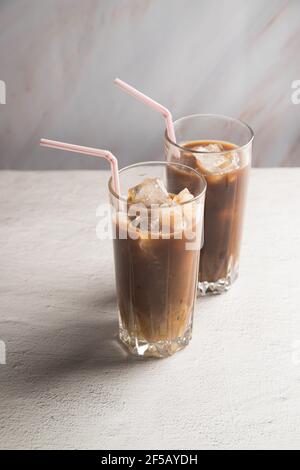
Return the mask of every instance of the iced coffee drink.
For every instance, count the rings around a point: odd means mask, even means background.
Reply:
[[[110,190],[113,209],[115,271],[120,323],[120,338],[131,352],[138,355],[164,357],[172,354],[187,345],[191,339],[193,313],[199,266],[199,256],[202,230],[204,198],[206,185],[204,179],[193,170],[195,181],[192,193],[182,185],[178,184],[176,193],[170,191],[168,183],[168,169],[185,170],[183,165],[163,162],[154,162],[134,165],[120,172],[120,180],[123,197],[119,198]]]
[[[176,146],[166,139],[166,153],[169,160],[178,161],[201,173],[206,178],[207,186],[204,225],[204,244],[201,252],[198,287],[202,296],[211,293],[220,293],[228,289],[237,277],[238,271],[244,213],[251,156],[252,135],[248,127],[240,123],[241,128],[240,133],[234,133],[233,129],[238,126],[238,121],[231,120],[227,123],[226,118],[213,116],[200,116],[183,117],[185,132],[182,133],[190,140],[181,140],[180,144]],[[169,182],[171,190],[176,192],[178,184],[184,184],[192,193],[194,182],[193,174],[186,170],[173,168],[169,172]],[[220,123],[215,133],[224,139],[228,134],[232,141],[210,139],[202,140],[194,140],[193,135],[214,135],[214,129],[213,122],[219,118],[224,126],[223,128]],[[206,123],[206,127],[202,129],[200,124],[203,119]],[[182,138],[179,125],[176,134]],[[186,131],[191,123],[192,132]],[[196,119],[198,126],[193,123]]]

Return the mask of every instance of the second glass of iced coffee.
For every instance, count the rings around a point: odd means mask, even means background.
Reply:
[[[245,205],[251,159],[253,132],[249,126],[238,120],[219,115],[203,115],[199,114],[185,117],[174,122],[174,128],[176,136],[176,143],[165,134],[165,152],[167,161],[179,162],[190,167],[199,172],[205,177],[207,184],[204,224],[204,244],[201,252],[198,284],[200,295],[217,294],[228,290],[237,277],[239,268],[239,261]],[[169,172],[169,182],[171,190],[175,192],[184,185],[193,193],[194,179],[194,174],[186,169],[172,168]]]

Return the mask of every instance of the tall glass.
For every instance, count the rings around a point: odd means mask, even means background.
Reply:
[[[200,295],[218,294],[228,290],[238,275],[242,231],[249,172],[251,163],[253,132],[249,126],[238,120],[219,115],[191,115],[178,120],[174,124],[177,143],[172,142],[165,134],[165,152],[167,161],[180,162],[198,171],[205,177],[207,184],[204,223],[204,244],[201,252],[198,287]],[[188,189],[193,190],[193,178],[184,170],[173,171],[173,190],[176,191],[177,186],[185,185]]]
[[[206,187],[205,179],[195,171],[178,163],[166,162],[144,162],[127,167],[119,171],[122,196],[120,197],[113,191],[111,180],[109,184],[110,201],[112,208],[116,286],[119,314],[119,334],[121,340],[133,354],[141,356],[166,357],[185,347],[191,340],[194,305],[197,288],[200,246],[203,224],[204,203]],[[170,183],[170,172],[176,170],[192,173],[194,177],[193,197],[185,202],[169,207],[133,205],[127,201],[127,190],[139,184],[146,178],[158,178],[163,181],[169,193],[173,193]],[[177,194],[186,187],[178,182]]]

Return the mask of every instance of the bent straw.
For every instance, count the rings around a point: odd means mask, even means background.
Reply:
[[[40,145],[45,147],[67,151],[97,157],[103,158],[110,162],[112,177],[113,187],[116,193],[120,196],[120,189],[118,167],[118,163],[117,159],[110,151],[88,147],[71,144],[50,140],[44,139],[40,139]]]
[[[165,120],[167,132],[169,138],[172,142],[176,143],[176,138],[174,128],[172,115],[170,111],[166,108],[160,104],[144,94],[125,82],[117,78],[113,81],[117,85],[123,90],[129,94],[147,105],[151,107],[158,112],[162,114]]]

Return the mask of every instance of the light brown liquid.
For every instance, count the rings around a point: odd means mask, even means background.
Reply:
[[[130,336],[152,343],[164,340],[173,340],[184,335],[191,326],[193,306],[196,292],[196,282],[199,263],[199,250],[190,251],[185,249],[186,239],[175,239],[172,234],[169,239],[140,239],[135,240],[118,238],[114,240],[114,252],[116,263],[116,280],[119,309],[122,327],[126,329]]]
[[[172,192],[166,186],[167,194],[170,199],[168,207],[145,205],[141,208],[137,203],[138,199],[136,187],[128,189],[127,207],[121,213],[117,213],[114,219],[115,229],[114,250],[117,293],[121,324],[121,328],[133,342],[154,344],[160,342],[190,341],[193,311],[197,285],[202,224],[203,196],[200,201],[195,201],[192,194],[182,194],[183,184],[179,181],[177,187],[179,191]],[[194,195],[202,195],[205,183],[195,173],[194,188]],[[146,216],[146,228],[135,223]],[[166,214],[170,217],[166,222],[164,218]],[[156,222],[154,232],[152,228],[154,220]],[[136,229],[133,237],[132,226]],[[182,198],[182,204],[178,202],[178,198]],[[179,348],[174,344],[175,349],[170,354]],[[134,213],[136,208],[138,213]]]
[[[237,273],[241,241],[243,218],[249,169],[249,165],[238,165],[235,169],[221,171],[217,173],[208,172],[192,152],[197,147],[212,144],[222,144],[224,151],[234,151],[237,147],[232,143],[216,141],[202,141],[187,142],[184,146],[188,151],[181,151],[180,162],[198,171],[205,177],[207,184],[204,223],[204,243],[200,258],[199,282],[215,282]],[[168,171],[168,179],[171,191],[176,192],[178,187],[184,185],[193,193],[195,176],[192,172],[179,170],[173,167]],[[173,161],[179,161],[174,157]],[[207,158],[211,155],[207,153]]]

